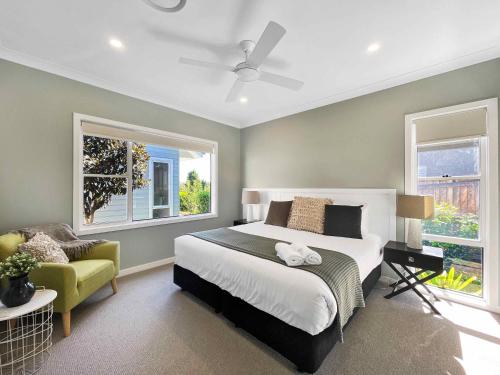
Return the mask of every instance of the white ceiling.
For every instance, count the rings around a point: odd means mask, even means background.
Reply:
[[[238,127],[244,127],[371,92],[500,56],[500,0],[353,0],[321,0],[309,1],[287,0],[187,0],[187,5],[179,13],[162,13],[147,6],[140,0],[66,0],[0,0],[0,57]],[[234,73],[214,71],[178,64],[179,56],[234,65],[244,59],[236,44],[243,39],[257,40],[270,19],[287,28],[287,33],[263,65],[262,69],[305,81],[304,87],[297,92],[260,82],[252,82],[244,88],[248,103],[225,103],[226,96],[235,79]],[[119,52],[107,44],[111,36],[120,39],[126,48]],[[381,43],[381,49],[371,55],[365,51],[372,42]]]

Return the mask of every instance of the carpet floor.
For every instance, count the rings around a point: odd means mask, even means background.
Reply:
[[[55,316],[52,353],[40,373],[45,375],[100,374],[292,374],[297,372],[290,362],[245,332],[234,327],[230,322],[188,293],[182,291],[172,283],[173,267],[168,266],[118,279],[119,293],[113,296],[110,287],[104,288],[72,311],[72,336],[63,339],[60,316]],[[382,298],[390,290],[380,281],[367,300],[367,307],[359,312],[344,333],[345,343],[337,343],[316,374],[402,374],[500,374],[500,316],[487,312],[447,302],[439,302],[435,305],[444,313],[442,317],[431,314],[414,293],[406,293],[390,300]]]

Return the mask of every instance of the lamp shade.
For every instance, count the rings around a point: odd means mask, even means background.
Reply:
[[[397,206],[397,211],[396,215],[400,217],[410,218],[417,219],[429,219],[434,217],[434,199],[432,196],[414,195],[402,195],[398,197]]]
[[[243,191],[242,194],[242,204],[259,204],[260,202],[260,195],[259,191]]]

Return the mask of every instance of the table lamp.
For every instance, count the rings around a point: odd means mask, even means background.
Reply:
[[[407,218],[409,219],[408,231],[407,246],[411,248],[421,250],[422,248],[422,234],[421,219],[429,219],[434,217],[434,199],[432,196],[414,195],[402,195],[398,197],[397,206],[397,216]]]
[[[247,214],[246,218],[248,222],[249,221],[253,220],[252,209],[252,205],[259,204],[260,204],[260,195],[259,191],[250,191],[244,190],[242,193],[242,203],[243,205],[247,205]]]

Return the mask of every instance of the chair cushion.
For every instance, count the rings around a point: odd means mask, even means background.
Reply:
[[[90,279],[94,278],[97,275],[109,269],[114,273],[114,265],[111,260],[101,259],[96,260],[88,260],[74,261],[69,263],[75,268],[78,287]]]
[[[101,259],[96,260],[86,260],[69,262],[74,268],[76,272],[77,284],[79,299],[78,303],[82,301],[109,282],[115,275],[114,268],[114,264],[111,260]]]
[[[89,296],[97,290],[101,288],[115,276],[115,267],[112,261],[107,259],[90,259],[88,260],[79,260],[69,263],[75,268],[76,276],[76,285],[78,292],[80,302]]]
[[[7,234],[0,236],[0,261],[4,261],[8,257],[16,252],[19,245],[25,242],[23,235],[12,233],[7,233]]]

